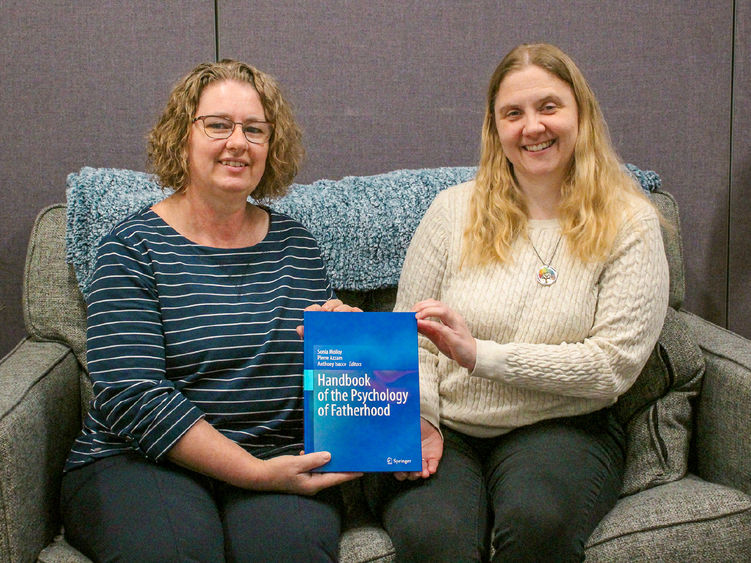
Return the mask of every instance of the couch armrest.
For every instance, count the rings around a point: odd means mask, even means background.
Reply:
[[[58,505],[62,468],[73,440],[80,429],[80,367],[71,349],[61,343],[36,341],[26,339],[0,361],[0,476],[0,562],[35,561],[38,554],[59,531],[60,526]]]
[[[751,495],[751,403],[751,341],[683,310],[682,313],[705,357],[706,369],[697,408],[696,438],[695,442],[696,470],[699,476],[707,480],[736,488]]]

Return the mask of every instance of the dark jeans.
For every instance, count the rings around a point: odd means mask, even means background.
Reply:
[[[337,561],[341,525],[341,497],[338,488],[324,490],[314,497],[248,491],[227,485],[170,464],[157,465],[137,455],[115,455],[69,472],[62,479],[62,511],[66,540],[94,561],[149,562],[200,562],[245,561],[262,562]]]
[[[470,561],[581,561],[584,557],[584,544],[600,520],[615,504],[620,491],[624,461],[624,431],[608,409],[587,415],[543,421],[494,438],[473,438],[443,427],[444,453],[436,474],[425,480],[398,482],[389,474],[366,475],[365,483],[366,495],[373,511],[379,515],[394,544],[399,561],[463,562]]]

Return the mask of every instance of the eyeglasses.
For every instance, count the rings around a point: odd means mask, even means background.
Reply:
[[[203,130],[208,137],[218,139],[228,139],[234,132],[236,125],[240,125],[245,138],[251,143],[258,144],[263,144],[269,141],[273,131],[273,126],[270,122],[262,121],[235,122],[224,117],[211,115],[199,116],[193,119],[193,124],[197,121],[201,121]]]

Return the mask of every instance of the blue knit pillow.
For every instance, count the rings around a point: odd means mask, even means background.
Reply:
[[[293,184],[286,196],[272,203],[273,208],[298,220],[309,229],[319,243],[333,285],[336,289],[364,291],[396,286],[409,242],[422,217],[437,193],[445,188],[475,178],[476,167],[442,167],[429,169],[397,170],[370,176],[348,176],[339,180],[320,180],[310,184]],[[100,240],[118,223],[131,214],[164,198],[169,192],[162,191],[152,176],[133,170],[85,167],[67,177],[67,259],[74,267],[82,293],[87,293]],[[655,172],[641,170],[633,165],[626,165],[645,190],[652,191],[660,187],[660,178]]]

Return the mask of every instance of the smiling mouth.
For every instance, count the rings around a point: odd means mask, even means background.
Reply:
[[[524,146],[523,149],[529,152],[538,152],[547,148],[551,146],[555,143],[555,139],[551,139],[551,140],[540,143],[539,144]]]
[[[223,165],[233,167],[243,167],[248,166],[246,163],[238,161],[223,160],[219,162]]]

